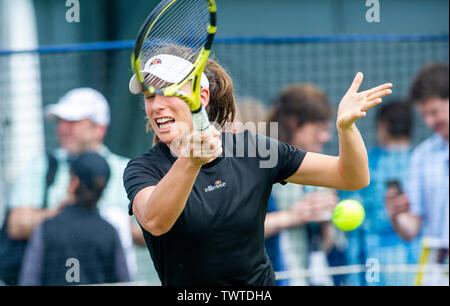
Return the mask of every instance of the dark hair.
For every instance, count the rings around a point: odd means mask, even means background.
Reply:
[[[423,67],[418,73],[415,77],[412,83],[409,95],[408,101],[413,104],[416,103],[424,103],[427,99],[434,98],[449,99],[449,69],[448,64],[442,63],[432,63]]]
[[[208,59],[205,70],[205,74],[209,80],[210,84],[210,98],[208,106],[205,108],[208,114],[209,120],[218,123],[222,128],[226,122],[230,122],[234,121],[236,110],[234,92],[233,83],[231,78],[223,68],[213,59]]]
[[[412,112],[410,106],[406,103],[399,101],[393,101],[382,105],[379,109],[376,115],[376,122],[379,123],[381,122],[386,124],[388,132],[391,136],[396,137],[411,137],[412,121]]]
[[[111,173],[110,168],[104,157],[94,152],[84,152],[80,154],[72,156],[69,159],[71,175],[79,179],[79,184],[74,192],[75,196],[75,202],[81,205],[91,208],[95,208],[101,196],[103,191],[107,184]]]
[[[234,121],[236,110],[233,83],[231,78],[227,73],[215,60],[209,58],[205,67],[204,72],[209,81],[210,85],[209,89],[210,93],[209,103],[206,109],[210,121],[218,123],[222,127],[228,122]],[[186,59],[190,59],[191,63],[195,61],[196,57],[192,56],[194,52],[190,48],[174,45],[169,45],[156,52],[159,54],[169,54],[178,56]],[[159,140],[158,138],[155,132],[154,139],[154,146]],[[151,131],[151,126],[149,122],[147,122],[147,131]]]
[[[97,177],[93,179],[93,180],[90,186],[89,186],[80,180],[79,185],[75,192],[76,203],[92,209],[96,207],[99,200],[108,181],[108,178]]]
[[[274,100],[274,108],[268,122],[278,122],[279,140],[283,142],[290,142],[295,128],[297,128],[308,122],[320,122],[330,120],[333,110],[325,94],[317,87],[311,84],[297,84],[289,87],[282,91]]]

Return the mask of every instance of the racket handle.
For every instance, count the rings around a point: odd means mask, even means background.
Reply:
[[[204,107],[202,105],[200,109],[200,110],[194,113],[192,113],[193,124],[194,128],[195,129],[199,131],[206,131],[210,133],[212,133],[208,116]]]

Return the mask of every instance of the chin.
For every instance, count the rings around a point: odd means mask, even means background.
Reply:
[[[170,133],[164,133],[160,134],[157,134],[158,137],[160,141],[166,144],[169,144],[178,138],[178,135],[174,135]]]

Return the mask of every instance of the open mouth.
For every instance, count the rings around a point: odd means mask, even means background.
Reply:
[[[165,130],[169,129],[172,124],[175,123],[175,119],[171,117],[162,117],[164,118],[159,118],[155,120],[157,125],[160,130]]]

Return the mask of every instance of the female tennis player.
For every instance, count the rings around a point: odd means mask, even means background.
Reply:
[[[287,144],[246,131],[238,134],[220,132],[212,126],[212,133],[201,133],[194,131],[189,107],[184,101],[176,97],[167,97],[145,93],[135,77],[130,80],[130,91],[135,94],[144,93],[148,122],[156,136],[156,145],[147,153],[129,162],[124,174],[124,184],[130,201],[129,214],[134,214],[142,228],[148,248],[161,281],[163,285],[275,285],[275,276],[264,248],[264,222],[268,201],[273,184],[290,182],[296,184],[321,186],[345,190],[356,190],[369,185],[369,173],[366,149],[355,122],[366,115],[367,111],[381,102],[381,98],[391,93],[392,84],[386,84],[358,93],[363,77],[362,73],[358,73],[348,91],[340,103],[337,115],[337,126],[340,144],[340,153],[338,157],[304,152]],[[233,120],[235,110],[232,81],[219,64],[209,59],[201,81],[201,103],[206,108],[210,120],[222,126]],[[156,61],[155,76],[165,82],[176,82],[176,77],[170,73],[170,65],[164,66],[165,61]],[[276,147],[268,156],[259,151],[260,143]],[[178,150],[177,140],[188,138],[190,145]],[[276,160],[274,165],[262,164],[269,160]],[[188,127],[188,131],[179,128],[180,122]],[[182,90],[190,91],[189,82]],[[234,152],[234,157],[228,157]]]

